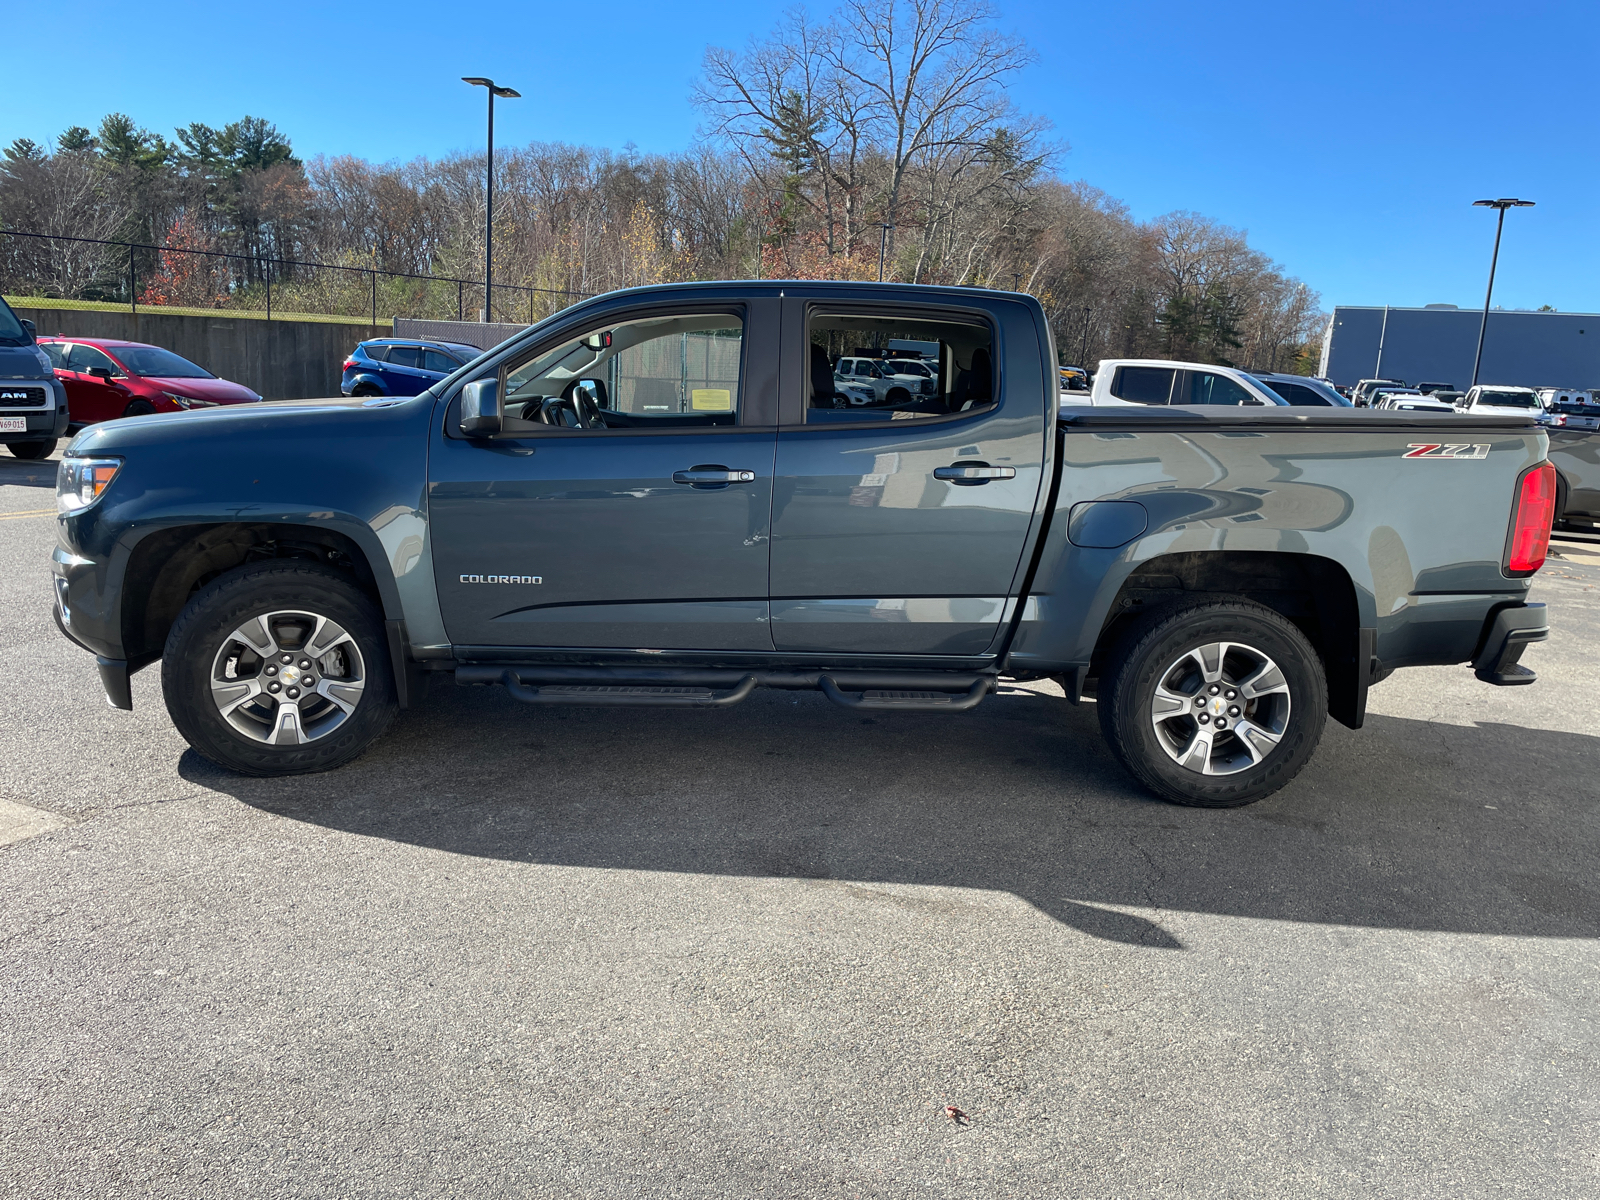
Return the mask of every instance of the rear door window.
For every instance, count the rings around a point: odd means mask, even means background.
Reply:
[[[1173,368],[1131,366],[1118,367],[1112,383],[1111,394],[1116,398],[1133,403],[1150,404],[1168,404],[1175,372]]]
[[[392,345],[386,361],[392,365],[420,369],[422,364],[422,348],[415,346]]]
[[[1202,371],[1186,371],[1180,398],[1175,398],[1175,403],[1186,405],[1228,405],[1233,406],[1259,403],[1249,391],[1237,382],[1223,375]]]
[[[52,367],[56,369],[65,369],[65,345],[61,343],[45,343],[40,345],[50,362]]]
[[[924,420],[980,411],[998,404],[1000,384],[995,367],[993,333],[986,322],[933,315],[909,308],[899,313],[855,313],[839,309],[811,312],[808,321],[810,371],[805,424]],[[883,388],[871,384],[872,402],[860,405],[835,388],[830,362],[848,363],[845,350],[884,349],[899,339],[915,340],[935,350],[928,383],[894,379],[887,366],[881,371],[875,359],[855,356],[855,381],[888,379]]]

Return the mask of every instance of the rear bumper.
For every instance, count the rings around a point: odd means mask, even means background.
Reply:
[[[1531,684],[1537,677],[1533,671],[1519,664],[1520,657],[1528,645],[1548,638],[1549,632],[1545,604],[1538,602],[1505,606],[1495,611],[1486,621],[1479,651],[1473,661],[1474,673],[1479,680],[1499,686]]]

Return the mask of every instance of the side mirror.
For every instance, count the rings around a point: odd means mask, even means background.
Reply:
[[[36,339],[37,337],[37,330],[34,322],[25,318],[19,318],[20,323],[30,337]]]
[[[113,376],[112,368],[101,366],[93,366],[88,369],[87,374],[94,377],[102,380],[109,381]]]
[[[476,380],[468,384],[462,389],[459,428],[464,435],[475,438],[490,437],[500,432],[502,427],[502,417],[498,378]]]

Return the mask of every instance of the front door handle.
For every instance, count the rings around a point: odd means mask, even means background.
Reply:
[[[675,483],[699,486],[711,485],[715,486],[754,481],[756,477],[755,472],[750,470],[731,469],[718,465],[701,465],[686,470],[674,471],[672,478]]]
[[[980,485],[996,479],[1011,479],[1017,475],[1014,467],[994,467],[982,462],[959,462],[950,466],[935,468],[933,475],[937,479],[968,486]]]

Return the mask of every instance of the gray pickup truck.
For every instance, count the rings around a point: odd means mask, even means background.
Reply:
[[[1556,485],[1544,433],[1529,419],[1213,405],[1058,408],[1057,358],[1043,310],[1030,297],[969,289],[807,282],[669,285],[599,296],[526,330],[414,398],[269,403],[97,424],[74,439],[60,469],[54,612],[64,634],[95,654],[110,703],[131,708],[130,673],[160,659],[167,711],[193,748],[225,768],[265,776],[325,770],[353,760],[442,673],[460,685],[496,685],[522,704],[728,708],[758,688],[811,689],[856,712],[961,714],[982,703],[1001,679],[1058,681],[1069,703],[1093,696],[1107,742],[1136,779],[1169,802],[1217,807],[1249,803],[1285,785],[1313,755],[1327,716],[1359,728],[1369,688],[1399,666],[1467,663],[1490,685],[1531,683],[1521,651],[1547,634],[1544,607],[1525,598],[1547,546]],[[838,406],[831,364],[840,354],[897,340],[937,347],[937,391],[878,407]]]

